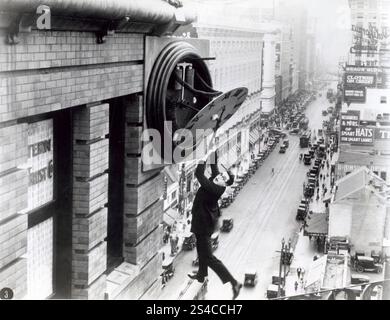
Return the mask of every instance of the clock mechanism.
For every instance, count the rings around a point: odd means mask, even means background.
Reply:
[[[181,129],[187,129],[191,131],[193,137],[196,137],[196,129],[207,129],[216,127],[215,115],[219,116],[218,124],[221,125],[229,119],[247,97],[247,88],[237,88],[224,94],[217,90],[213,89],[209,69],[205,62],[206,58],[201,57],[194,46],[187,42],[178,40],[170,43],[163,48],[154,63],[150,75],[148,83],[145,102],[147,127],[157,129],[161,135],[162,149],[168,143],[172,143],[173,149],[184,140],[184,136],[175,134]],[[170,141],[164,141],[165,137],[170,137]],[[197,143],[194,138],[192,148]],[[166,154],[161,149],[161,155]]]

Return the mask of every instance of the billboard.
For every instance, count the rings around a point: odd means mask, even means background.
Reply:
[[[351,88],[345,87],[344,90],[344,100],[346,101],[353,102],[364,103],[366,99],[366,90],[364,87],[358,88]]]
[[[378,140],[390,140],[390,128],[375,128],[375,139]]]
[[[353,72],[346,72],[345,75],[345,86],[350,89],[363,86],[364,87],[372,87],[376,85],[376,74],[366,73],[365,74]]]
[[[347,113],[341,113],[340,134],[340,143],[345,143],[365,145],[372,145],[374,141],[374,128],[360,125],[360,115],[359,111],[350,111]]]

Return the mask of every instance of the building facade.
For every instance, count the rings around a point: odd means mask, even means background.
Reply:
[[[145,48],[145,35],[160,39],[162,35],[172,34],[177,27],[193,21],[194,17],[183,8],[179,9],[163,1],[153,0],[143,3],[90,2],[82,7],[71,1],[63,8],[59,2],[43,11],[57,13],[51,19],[51,26],[39,26],[36,21],[37,2],[14,2],[0,1],[1,20],[0,69],[1,84],[0,101],[0,199],[0,286],[13,289],[15,298],[137,299],[156,282],[161,272],[162,216],[163,179],[159,169],[146,172],[142,170],[141,151],[142,147],[141,136],[144,122],[144,99],[145,95],[144,64],[149,55]],[[133,24],[128,16],[136,17],[139,23]]]

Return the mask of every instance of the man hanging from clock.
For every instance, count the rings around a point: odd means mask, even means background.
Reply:
[[[196,246],[199,259],[199,266],[197,274],[187,274],[190,278],[202,283],[208,275],[209,266],[219,277],[224,284],[228,282],[232,285],[233,295],[233,301],[239,295],[242,285],[231,274],[222,262],[212,254],[211,241],[211,235],[215,232],[218,225],[218,220],[221,214],[218,204],[219,199],[225,191],[227,186],[233,185],[234,180],[234,176],[230,171],[218,172],[217,155],[215,151],[209,153],[206,157],[199,162],[195,172],[195,176],[200,184],[200,188],[198,190],[193,203],[191,232],[195,233],[196,241]],[[205,175],[206,162],[209,162],[212,173],[208,179]]]

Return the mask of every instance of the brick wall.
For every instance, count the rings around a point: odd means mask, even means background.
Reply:
[[[115,34],[107,38],[106,43],[98,45],[94,33],[80,32],[42,31],[35,30],[30,33],[21,33],[21,42],[16,45],[5,45],[5,30],[0,32],[0,99],[0,122],[38,114],[125,95],[135,92],[141,92],[143,81],[143,36],[135,34]]]
[[[14,292],[15,298],[21,298],[25,296],[27,292],[27,267],[26,260],[20,257],[26,253],[27,247],[27,214],[17,214],[27,207],[27,197],[28,177],[27,170],[16,168],[21,165],[26,164],[28,152],[27,143],[27,124],[19,124],[6,127],[0,128],[0,232],[0,288],[7,287],[11,288]]]
[[[103,299],[105,290],[103,280],[107,262],[107,246],[104,240],[107,234],[107,211],[106,206],[108,199],[108,175],[106,171],[108,167],[108,140],[106,136],[108,132],[108,104],[86,106],[78,109],[74,112],[73,121],[74,125],[73,130],[73,210],[72,233],[72,298],[87,299]]]
[[[23,258],[18,258],[4,268],[0,270],[0,288],[5,288],[7,287],[12,289],[14,294],[14,299],[22,299],[26,295],[27,289],[27,260]]]

